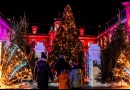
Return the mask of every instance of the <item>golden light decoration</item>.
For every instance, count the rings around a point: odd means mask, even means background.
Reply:
[[[15,89],[19,88],[20,82],[21,84],[25,76],[28,77],[25,79],[29,79],[32,80],[33,76],[32,78],[32,74],[30,74],[31,69],[28,63],[27,57],[24,54],[16,44],[11,43],[11,46],[7,47],[3,45],[3,47],[2,52],[3,52],[2,63],[0,65],[0,88],[3,89],[13,89],[11,88]]]
[[[117,61],[117,63],[114,69],[114,71],[113,71],[115,76],[120,77],[124,79],[125,82],[126,80],[126,83],[130,83],[130,52],[129,54],[130,50],[130,49],[127,48],[130,48],[130,46],[129,46],[124,50],[122,51]],[[118,67],[117,68],[117,66],[118,66]],[[122,79],[121,78],[121,80],[122,80]]]

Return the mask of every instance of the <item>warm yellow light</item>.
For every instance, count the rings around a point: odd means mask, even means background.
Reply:
[[[0,39],[0,63],[1,65],[1,60],[2,48],[2,41]]]

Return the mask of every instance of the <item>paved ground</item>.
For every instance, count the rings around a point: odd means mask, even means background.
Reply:
[[[49,85],[48,89],[58,89],[58,84],[56,83],[51,83],[47,84]],[[37,86],[36,82],[33,82],[30,87],[33,89],[38,89]]]
[[[129,86],[125,87],[106,87],[103,85],[102,85],[98,87],[91,87],[87,84],[83,84],[85,85],[81,88],[84,89],[130,89],[130,86],[128,87]],[[37,86],[37,85],[36,81],[34,81],[30,83],[25,82],[27,83],[24,82],[20,84],[18,89],[38,89]],[[49,83],[49,85],[48,89],[58,89],[58,83]],[[12,89],[14,88],[9,88]],[[103,88],[103,86],[104,86],[104,87]]]
[[[105,87],[99,86],[101,87],[91,87],[86,84],[83,84],[85,85],[81,88],[84,89],[130,89],[130,87]],[[58,89],[58,84],[56,83],[49,83],[49,88],[47,89]],[[33,88],[31,89],[38,89],[36,83],[37,82],[34,82],[31,87]]]

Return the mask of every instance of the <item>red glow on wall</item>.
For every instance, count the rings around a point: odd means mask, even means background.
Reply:
[[[128,20],[128,27],[130,27],[130,20]]]
[[[45,44],[46,50],[49,52],[47,53],[51,52],[54,39],[55,39],[56,34],[54,30],[51,30],[47,35],[39,34],[41,35],[37,34],[33,35],[34,34],[29,35],[29,42],[30,40],[29,44],[31,44],[33,42],[35,46],[36,42],[43,42],[44,46]],[[88,49],[88,42],[92,42],[90,43],[92,44],[97,42],[95,42],[97,38],[96,36],[90,36],[84,35],[84,30],[86,29],[83,28],[81,28],[78,30],[82,33],[80,34],[85,36],[79,36],[79,38],[83,45],[84,51],[85,53]],[[36,26],[32,26],[32,30],[35,30],[33,31],[37,30],[38,27]],[[56,24],[58,24],[57,22]]]

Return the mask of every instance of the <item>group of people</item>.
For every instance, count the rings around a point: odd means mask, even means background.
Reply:
[[[83,71],[80,66],[79,67],[78,61],[74,60],[72,62],[72,68],[69,64],[66,60],[65,61],[64,55],[60,55],[56,63],[54,68],[56,72],[56,78],[54,78],[51,68],[45,54],[44,53],[43,51],[41,54],[41,58],[37,60],[35,67],[35,72],[37,84],[39,89],[47,89],[48,87],[48,83],[49,79],[53,82],[58,83],[58,84],[59,89],[81,89],[83,85],[83,80],[84,82],[83,77],[84,79],[83,75]]]

